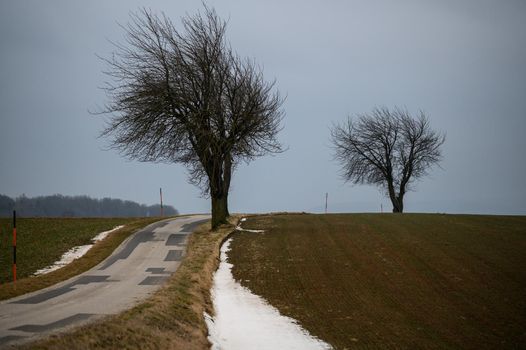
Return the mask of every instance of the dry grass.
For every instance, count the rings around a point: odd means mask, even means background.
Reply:
[[[161,218],[134,219],[124,218],[107,219],[103,218],[67,219],[30,218],[17,220],[17,255],[18,279],[15,286],[12,282],[0,284],[0,301],[44,288],[65,280],[81,273],[98,264],[113,252],[118,245],[133,233],[149,224],[160,220]],[[98,233],[110,229],[121,224],[127,224],[124,228],[114,232],[105,239],[97,243],[87,254],[58,270],[43,275],[31,277],[32,273],[39,269],[50,265],[59,258],[64,252],[77,245],[89,244],[91,239]],[[5,238],[5,228],[1,253],[1,275],[3,280],[11,280],[11,256],[12,252],[11,241]],[[10,224],[5,219],[1,219],[0,224],[3,229]]]
[[[98,322],[78,328],[68,333],[52,336],[34,343],[23,346],[22,348],[41,349],[186,349],[210,349],[207,337],[207,329],[203,316],[204,311],[211,313],[210,289],[212,284],[212,276],[217,267],[219,259],[219,249],[222,242],[233,230],[234,225],[225,225],[213,232],[209,231],[209,223],[199,227],[189,238],[186,255],[177,271],[163,287],[150,298],[132,309],[115,316],[110,316]],[[233,223],[238,218],[231,218]]]
[[[237,232],[231,245],[230,260],[234,265],[233,275],[244,285],[265,298],[283,313],[296,319],[308,330],[339,349],[353,348],[364,349],[444,349],[451,348],[474,349],[517,349],[526,347],[526,217],[405,214],[350,214],[346,215],[287,215],[252,217],[243,224],[244,228],[267,230],[264,234]]]

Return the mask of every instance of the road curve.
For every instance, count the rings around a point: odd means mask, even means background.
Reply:
[[[187,236],[199,225],[209,219],[209,215],[196,215],[165,220],[152,224],[137,232],[124,241],[110,256],[98,265],[82,274],[48,288],[0,302],[0,348],[13,344],[25,342],[78,325],[92,321],[105,315],[115,314],[131,307],[154,292],[178,267],[185,252]]]

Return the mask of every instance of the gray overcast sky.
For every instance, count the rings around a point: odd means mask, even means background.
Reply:
[[[330,211],[379,211],[381,202],[385,210],[391,210],[390,202],[375,187],[346,185],[338,175],[339,166],[333,162],[329,139],[329,126],[351,115],[370,111],[375,105],[406,106],[411,113],[423,109],[431,119],[432,127],[447,133],[443,162],[406,197],[406,211],[526,214],[526,1],[443,1],[335,1],[237,1],[207,1],[224,18],[229,19],[228,36],[234,49],[262,64],[267,79],[276,79],[279,90],[286,95],[284,127],[280,138],[290,149],[283,154],[261,158],[239,168],[234,177],[230,199],[231,212],[298,211],[321,211],[328,191]],[[198,1],[30,1],[0,0],[0,193],[10,195],[85,194],[99,198],[109,196],[151,204],[158,201],[158,188],[163,187],[166,202],[185,212],[209,212],[209,200],[199,197],[200,191],[187,183],[183,165],[143,163],[126,161],[113,151],[104,151],[107,141],[96,138],[104,125],[101,118],[88,114],[106,101],[104,93],[97,88],[104,83],[104,65],[95,55],[108,56],[113,49],[107,40],[122,41],[123,32],[116,23],[127,23],[130,12],[144,6],[156,11],[163,11],[176,22],[187,13],[193,14],[202,7]]]

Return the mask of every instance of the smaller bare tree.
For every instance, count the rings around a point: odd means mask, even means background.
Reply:
[[[331,137],[335,152],[335,159],[342,164],[342,178],[355,184],[369,184],[376,185],[385,190],[393,205],[393,212],[403,213],[403,199],[407,191],[411,190],[414,180],[426,175],[431,166],[438,163],[442,158],[440,147],[445,142],[445,135],[432,130],[428,119],[422,111],[417,118],[413,118],[406,109],[396,108],[392,110],[383,107],[373,109],[371,113],[358,115],[356,119],[350,118],[342,124],[335,124],[331,130]]]

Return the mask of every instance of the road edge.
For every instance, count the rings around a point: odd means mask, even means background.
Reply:
[[[18,280],[15,284],[11,283],[5,284],[0,287],[0,302],[26,294],[36,292],[75,277],[80,274],[98,265],[120,247],[122,243],[138,231],[148,226],[157,222],[175,218],[180,216],[166,218],[147,218],[139,219],[128,224],[112,233],[102,240],[96,243],[86,254],[67,265],[61,268],[46,274],[28,277]]]
[[[224,225],[215,231],[209,231],[210,223],[202,224],[189,236],[185,255],[178,269],[162,287],[150,297],[131,309],[116,315],[109,316],[90,324],[78,327],[64,333],[49,336],[31,343],[21,345],[19,349],[54,349],[93,348],[112,349],[116,348],[139,349],[177,348],[192,349],[209,349],[208,332],[204,318],[204,312],[213,313],[210,292],[214,273],[219,263],[220,246],[229,235],[233,233],[240,216],[231,216],[229,225]]]

